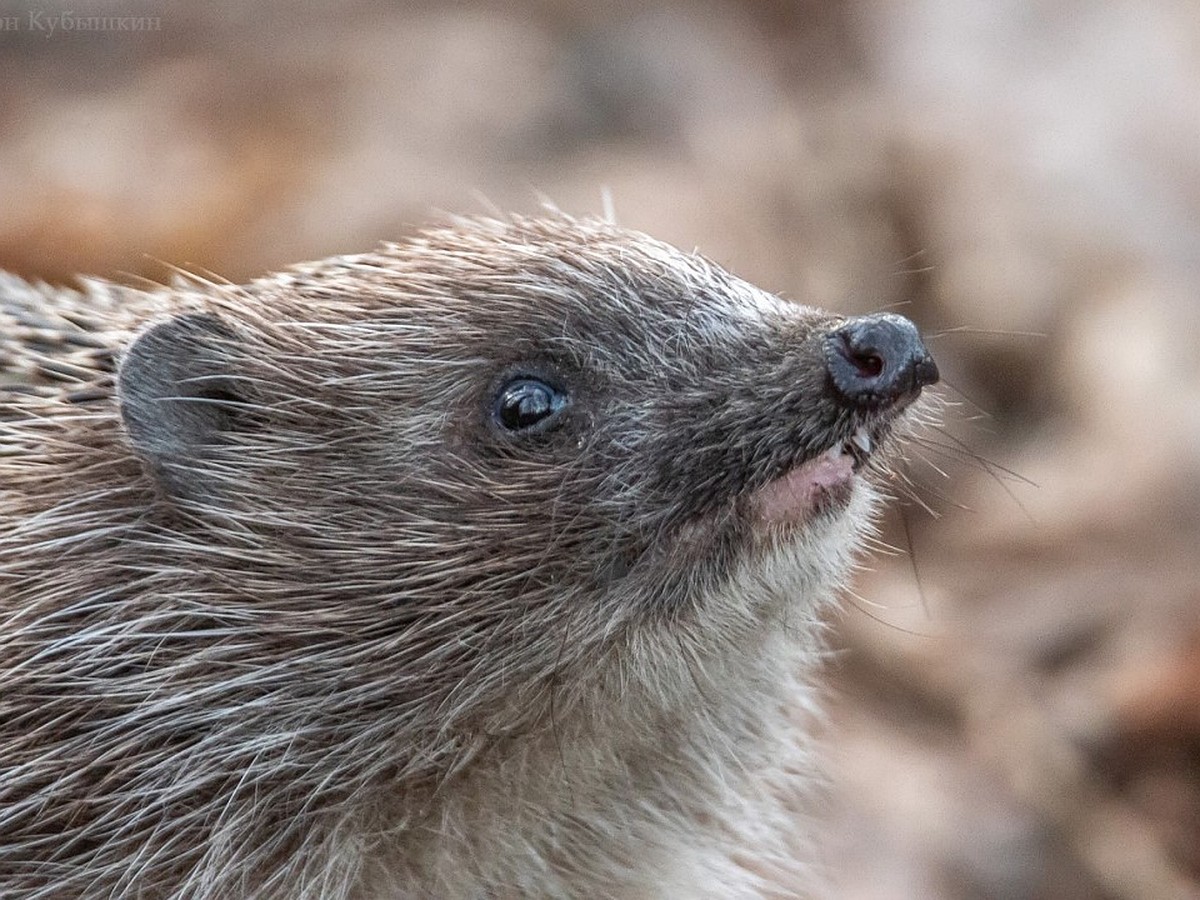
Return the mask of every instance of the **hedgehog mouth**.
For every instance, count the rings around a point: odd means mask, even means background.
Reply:
[[[873,430],[866,425],[860,425],[850,436],[797,466],[760,488],[754,498],[757,514],[764,523],[775,526],[803,524],[820,512],[844,508],[850,501],[856,478],[873,456],[879,445],[883,427]]]

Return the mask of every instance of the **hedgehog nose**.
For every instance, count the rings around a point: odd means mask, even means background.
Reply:
[[[842,400],[853,406],[887,406],[905,398],[914,399],[924,387],[939,381],[938,367],[924,345],[914,324],[906,318],[892,314],[878,314],[850,319],[826,336],[825,345],[827,365],[834,390]]]

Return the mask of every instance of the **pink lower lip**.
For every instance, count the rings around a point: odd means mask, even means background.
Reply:
[[[849,454],[842,453],[835,456],[824,454],[806,462],[760,489],[756,498],[759,516],[767,523],[776,525],[801,523],[813,512],[821,498],[851,481],[854,476],[853,459]]]

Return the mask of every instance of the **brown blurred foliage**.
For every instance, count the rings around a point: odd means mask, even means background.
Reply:
[[[800,301],[851,311],[897,307],[922,322],[945,374],[945,427],[909,455],[918,497],[885,523],[884,538],[901,552],[870,561],[838,626],[830,748],[829,858],[843,898],[1160,898],[1200,896],[1200,89],[1200,17],[1192,0],[980,0],[752,0],[748,2],[410,2],[10,2],[0,3],[0,267],[58,282],[80,272],[162,278],[176,264],[235,279],[306,258],[363,249],[448,211],[535,210],[544,196],[572,214],[600,213],[608,194],[621,223],[704,252],[757,283]],[[148,16],[139,30],[85,30],[78,22],[90,15]]]

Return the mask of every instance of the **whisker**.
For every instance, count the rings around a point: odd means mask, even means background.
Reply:
[[[910,565],[914,578],[923,611],[927,619],[932,618],[916,558],[915,544],[913,540],[908,516],[905,507],[901,506],[899,510],[899,514],[906,540],[908,544]]]
[[[1004,336],[1029,337],[1045,339],[1049,337],[1048,333],[1032,331],[978,328],[970,326],[957,326],[921,335],[925,340],[933,340],[943,337],[964,334],[970,334]]]

